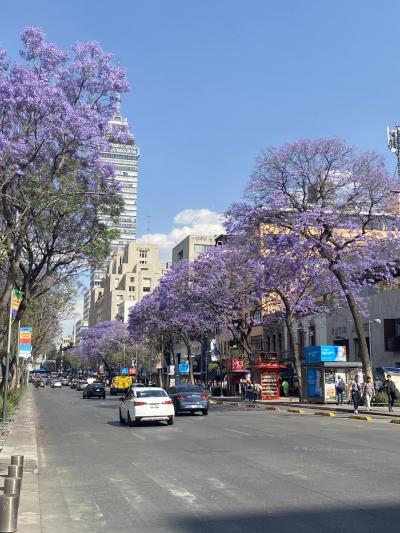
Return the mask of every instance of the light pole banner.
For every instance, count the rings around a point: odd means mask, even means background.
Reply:
[[[32,348],[32,327],[20,327],[19,352],[19,357],[25,358],[29,358],[31,356]]]
[[[11,306],[11,323],[13,323],[17,315],[18,310],[23,298],[24,294],[23,292],[15,289],[12,291]]]

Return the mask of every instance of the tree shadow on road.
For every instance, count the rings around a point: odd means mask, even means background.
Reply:
[[[380,506],[368,506],[361,504],[359,508],[348,509],[348,507],[314,508],[302,510],[290,509],[280,511],[262,512],[254,512],[239,514],[234,512],[225,515],[208,513],[201,517],[188,515],[174,519],[168,524],[174,532],[179,533],[240,533],[358,533],[394,532],[399,531],[400,513],[400,505]]]

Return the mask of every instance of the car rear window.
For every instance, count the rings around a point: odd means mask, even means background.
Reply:
[[[163,397],[167,396],[166,392],[162,390],[147,390],[141,391],[143,390],[137,390],[135,395],[139,398],[150,397]]]
[[[189,392],[202,393],[203,391],[201,387],[197,386],[179,386],[181,387],[176,387],[177,392]]]

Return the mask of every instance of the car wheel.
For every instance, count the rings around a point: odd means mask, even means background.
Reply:
[[[174,418],[173,416],[169,418],[167,422],[168,425],[173,425],[174,423]]]
[[[122,416],[120,408],[119,410],[119,421],[121,425],[124,425],[126,423],[124,418]]]
[[[82,393],[82,398],[85,399],[86,398],[84,393],[83,395]]]
[[[195,415],[195,411],[193,410],[189,412],[192,414],[190,415]]]
[[[127,417],[127,422],[130,427],[134,426],[135,424],[134,420],[133,422],[132,420],[129,411]]]
[[[204,409],[206,410],[202,410],[202,412],[203,416],[207,416],[208,414],[208,409]]]
[[[101,397],[104,399],[106,399],[106,395],[105,394]]]

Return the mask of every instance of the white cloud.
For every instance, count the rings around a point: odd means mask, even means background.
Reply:
[[[138,241],[147,242],[155,244],[159,247],[161,259],[165,261],[171,261],[171,256],[172,248],[190,234],[201,235],[218,235],[224,232],[223,221],[223,216],[208,209],[185,209],[176,214],[173,220],[174,227],[167,233],[155,233],[145,234],[138,239]]]

